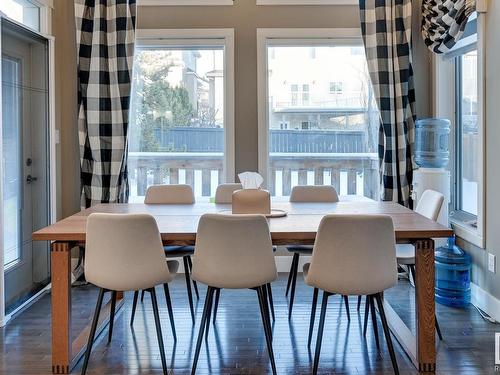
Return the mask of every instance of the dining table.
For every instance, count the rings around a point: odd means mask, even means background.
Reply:
[[[385,298],[384,305],[390,329],[417,369],[422,372],[432,372],[436,370],[435,313],[434,289],[435,285],[434,248],[434,238],[443,238],[453,235],[452,230],[396,203],[375,201],[355,196],[341,196],[338,203],[293,203],[280,198],[272,199],[272,209],[285,211],[287,215],[268,219],[273,245],[313,245],[321,219],[327,214],[350,215],[362,215],[379,214],[390,215],[394,224],[396,243],[410,243],[415,246],[416,262],[415,295],[415,325],[412,329],[407,326]],[[73,248],[78,247],[84,248],[86,239],[86,224],[88,216],[93,213],[108,213],[119,214],[142,213],[150,214],[155,218],[164,245],[195,245],[197,228],[200,217],[207,213],[221,213],[230,214],[231,205],[210,203],[206,201],[187,205],[167,204],[119,203],[115,204],[98,204],[52,224],[33,233],[33,241],[51,241],[51,271],[52,373],[65,374],[70,372],[85,351],[90,328],[90,318],[88,326],[79,332],[72,329],[72,310],[71,306],[72,284],[71,256]],[[96,338],[109,322],[110,300],[102,309]],[[124,294],[118,292],[116,304],[119,309],[124,303]]]

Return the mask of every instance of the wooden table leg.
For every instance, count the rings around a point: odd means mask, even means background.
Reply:
[[[432,372],[436,370],[435,316],[435,276],[434,253],[434,242],[431,238],[415,241],[416,265],[416,341],[417,358],[419,370],[425,372],[429,371]]]
[[[70,371],[70,366],[72,358],[71,348],[72,344],[70,335],[71,331],[71,248],[70,243],[64,242],[54,242],[51,247],[51,271],[52,277],[51,281],[52,285],[51,290],[52,318],[52,372],[56,374],[68,374]]]

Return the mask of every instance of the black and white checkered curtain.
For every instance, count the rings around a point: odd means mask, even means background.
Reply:
[[[412,154],[414,141],[415,101],[411,48],[411,17],[412,7],[411,0],[360,0],[361,27],[370,76],[381,118],[381,125],[379,131],[379,152],[381,172],[381,199],[387,201],[395,201],[406,206],[410,206],[410,190],[413,174]]]
[[[422,0],[422,26],[421,31],[425,43],[430,50],[438,54],[445,53],[451,49],[458,41],[461,37],[465,29],[469,16],[476,10],[476,0]]]
[[[78,65],[78,102],[79,108],[78,119],[81,165],[82,206],[87,207],[99,203],[124,202],[128,200],[127,154],[127,138],[132,69],[134,53],[136,0],[74,0],[77,35]]]

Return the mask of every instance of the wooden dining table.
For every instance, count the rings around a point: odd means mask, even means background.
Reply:
[[[272,208],[286,211],[288,215],[278,218],[269,218],[269,224],[273,245],[313,244],[320,221],[327,214],[388,214],[394,222],[396,242],[401,243],[413,243],[416,250],[415,335],[401,319],[385,298],[384,302],[388,321],[392,332],[419,371],[425,372],[436,371],[435,315],[434,286],[434,238],[448,237],[453,234],[452,230],[422,216],[400,205],[389,202],[378,202],[346,195],[338,203],[292,203],[277,199],[272,201]],[[117,204],[100,204],[71,216],[33,233],[33,240],[42,241],[51,241],[51,266],[52,284],[51,293],[52,315],[52,372],[59,374],[69,373],[85,351],[91,323],[80,332],[73,332],[71,322],[71,248],[85,245],[87,217],[93,213],[147,213],[152,215],[156,220],[164,245],[195,245],[198,221],[204,213],[229,213],[231,206],[203,202],[198,202],[191,205],[148,205],[139,203]],[[109,322],[110,301],[103,309],[99,323],[98,334]],[[118,294],[117,309],[124,303],[123,294]]]

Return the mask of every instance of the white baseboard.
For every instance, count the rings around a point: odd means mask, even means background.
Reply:
[[[500,322],[500,300],[490,294],[475,284],[471,282],[471,300],[472,304],[476,306],[487,314],[492,318],[498,322]]]

